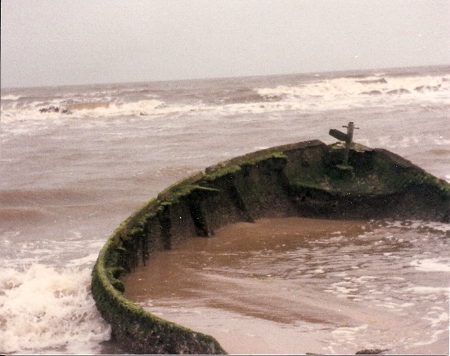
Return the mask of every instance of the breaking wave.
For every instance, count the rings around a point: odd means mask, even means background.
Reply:
[[[307,111],[322,111],[369,107],[389,107],[415,105],[426,109],[442,106],[449,106],[450,75],[392,76],[381,73],[377,75],[333,77],[328,79],[318,76],[311,80],[301,80],[296,84],[287,84],[274,87],[253,87],[249,85],[237,87],[222,87],[195,92],[195,88],[166,88],[152,87],[152,83],[138,85],[134,88],[121,88],[112,86],[107,89],[76,94],[72,92],[56,96],[52,99],[21,96],[9,94],[2,95],[2,119],[6,120],[54,118],[58,117],[81,118],[92,118],[122,116],[155,116],[206,113],[217,115],[230,115],[246,113],[260,113],[262,108],[265,112],[279,112],[296,110]]]
[[[91,353],[99,343],[110,339],[110,327],[100,316],[90,292],[90,269],[59,269],[38,264],[34,264],[24,271],[11,268],[0,268],[0,352],[11,353],[20,353],[40,350],[40,352]]]

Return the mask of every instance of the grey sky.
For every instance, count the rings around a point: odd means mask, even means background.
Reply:
[[[443,64],[450,64],[450,0],[375,0],[222,0],[2,0],[1,37],[1,87],[79,84],[202,78],[297,73],[354,69],[365,69]]]

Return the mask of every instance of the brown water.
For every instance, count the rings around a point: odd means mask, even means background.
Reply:
[[[447,233],[441,224],[404,223],[390,223],[379,221],[340,221],[297,218],[263,219],[254,223],[240,223],[220,229],[213,238],[195,238],[179,244],[173,250],[154,254],[146,266],[123,278],[126,288],[126,296],[154,314],[216,337],[223,347],[230,353],[352,353],[365,348],[389,349],[389,353],[417,352],[428,353],[448,353],[448,297],[450,281],[449,255],[450,249]]]

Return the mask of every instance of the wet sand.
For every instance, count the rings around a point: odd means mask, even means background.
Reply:
[[[281,219],[263,219],[254,223],[240,223],[218,230],[213,238],[193,238],[176,246],[171,251],[159,252],[152,256],[148,265],[123,278],[126,288],[125,295],[154,314],[204,333],[214,336],[229,353],[249,354],[260,353],[270,354],[315,353],[353,353],[363,349],[390,349],[386,353],[399,353],[444,354],[448,352],[448,330],[429,330],[431,336],[423,342],[413,338],[421,333],[422,323],[414,326],[417,316],[409,314],[407,308],[424,308],[405,299],[393,304],[398,296],[382,283],[383,291],[372,289],[368,292],[345,286],[353,280],[369,280],[381,278],[373,274],[385,265],[382,261],[357,277],[352,277],[351,272],[360,270],[364,264],[358,259],[372,250],[374,255],[366,258],[375,262],[378,256],[389,256],[409,246],[396,243],[377,252],[376,238],[365,244],[358,237],[370,235],[383,223],[362,221],[340,221],[294,218]],[[394,310],[392,305],[400,305]],[[405,324],[409,328],[405,334]],[[367,288],[376,288],[367,284]]]

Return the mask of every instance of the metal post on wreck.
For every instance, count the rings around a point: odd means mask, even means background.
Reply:
[[[354,129],[360,129],[354,126],[354,122],[349,122],[347,126],[341,126],[348,129],[346,134],[338,130],[332,129],[330,129],[329,134],[334,137],[341,141],[343,141],[347,144],[345,146],[344,157],[343,166],[348,168],[348,164],[349,152],[353,142],[353,137]]]
[[[348,166],[348,161],[349,153],[351,146],[353,142],[353,137],[354,129],[358,129],[360,128],[355,128],[354,123],[355,122],[349,122],[347,126],[343,126],[341,127],[347,128],[347,135],[348,139],[346,141],[345,153],[344,160],[344,165],[347,166]]]

